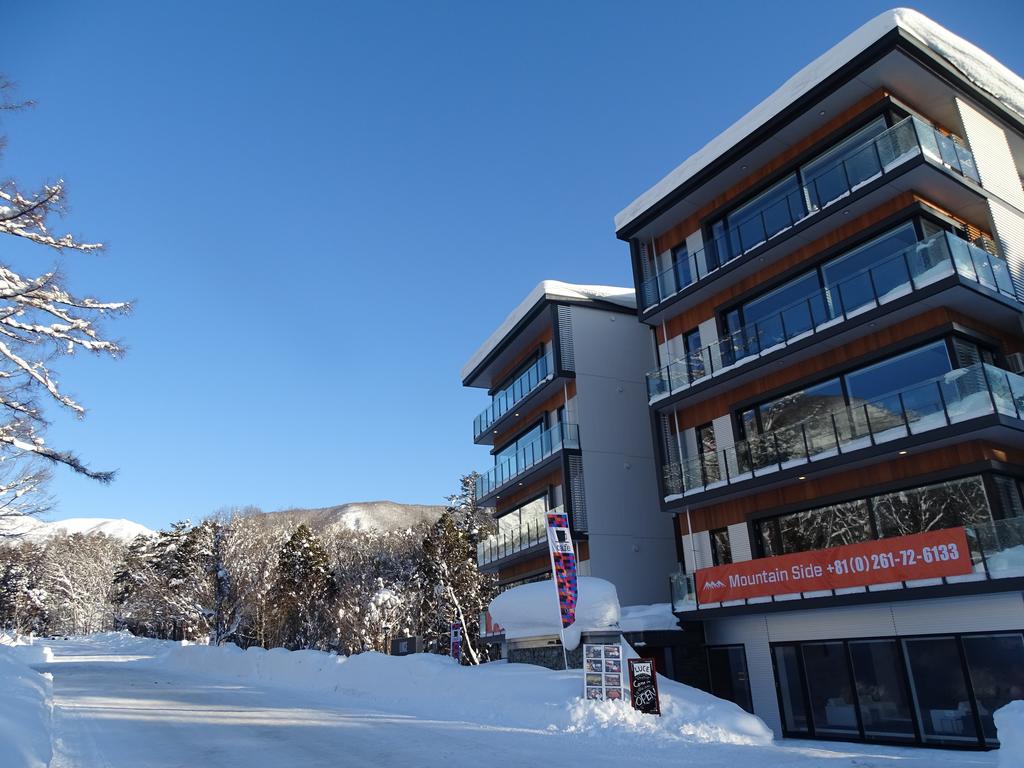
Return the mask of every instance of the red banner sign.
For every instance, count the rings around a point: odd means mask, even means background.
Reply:
[[[964,528],[953,528],[900,537],[877,540],[826,549],[752,560],[696,570],[697,603],[702,604],[773,595],[805,592],[967,574],[973,570]]]

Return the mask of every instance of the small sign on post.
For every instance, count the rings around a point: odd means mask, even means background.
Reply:
[[[628,659],[628,665],[631,705],[637,710],[647,714],[660,715],[660,703],[656,675],[656,667],[654,659]]]
[[[462,627],[460,623],[450,623],[450,656],[461,662],[462,631]]]

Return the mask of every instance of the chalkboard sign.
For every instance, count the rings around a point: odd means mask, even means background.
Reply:
[[[656,674],[656,668],[654,659],[628,659],[628,666],[631,702],[634,709],[647,714],[660,715],[660,705]]]

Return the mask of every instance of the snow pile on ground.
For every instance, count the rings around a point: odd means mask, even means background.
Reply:
[[[620,613],[619,626],[622,632],[635,632],[669,630],[679,630],[678,619],[674,614],[670,603],[658,603],[649,605],[621,606]]]
[[[233,679],[263,685],[342,697],[348,706],[356,701],[365,706],[438,719],[582,734],[598,734],[621,739],[654,738],[692,742],[768,745],[773,736],[761,720],[729,702],[664,678],[659,678],[664,716],[660,718],[635,712],[624,702],[583,702],[583,670],[553,671],[530,665],[495,662],[476,667],[461,666],[446,657],[429,654],[394,657],[371,652],[347,658],[314,651],[240,649],[231,645],[218,647],[173,645],[161,658],[162,664],[180,673],[218,679]]]
[[[0,633],[0,647],[4,647],[11,657],[25,665],[47,663],[53,660],[52,650],[46,645],[37,642],[32,638],[26,638],[22,636]]]
[[[50,675],[43,675],[28,667],[19,657],[23,648],[33,648],[33,646],[8,644],[17,642],[8,637],[0,646],[0,751],[4,768],[43,768],[49,764],[52,755],[50,729],[52,702],[52,688]]]
[[[492,601],[489,608],[492,619],[504,628],[506,638],[511,639],[557,635],[562,630],[555,586],[551,580],[522,585],[505,591]],[[620,616],[620,608],[615,585],[605,580],[593,577],[579,577],[575,623],[564,630],[565,647],[571,651],[579,645],[581,632],[617,629]]]
[[[1024,763],[1024,700],[1014,700],[994,712],[993,717],[1000,743],[999,755],[1001,768],[1020,768]]]

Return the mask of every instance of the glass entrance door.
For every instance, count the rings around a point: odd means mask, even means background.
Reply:
[[[708,647],[707,651],[711,689],[711,693],[720,698],[732,701],[747,711],[753,713],[753,707],[744,647],[743,645]]]

